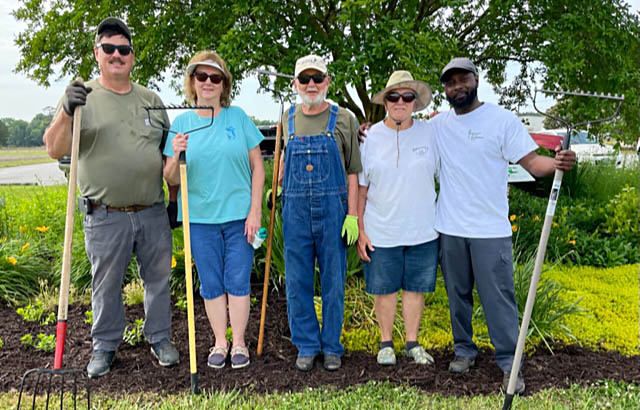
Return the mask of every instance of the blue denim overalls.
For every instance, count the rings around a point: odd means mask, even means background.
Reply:
[[[287,307],[288,319],[293,343],[298,349],[298,357],[314,356],[321,352],[341,356],[345,350],[340,342],[343,320],[346,261],[346,249],[341,237],[341,230],[347,210],[347,191],[345,173],[334,134],[339,107],[331,105],[329,118],[325,133],[311,136],[296,136],[294,125],[295,104],[289,109],[288,126],[289,140],[286,148],[283,187],[283,227]],[[314,273],[316,256],[319,264],[322,293],[322,333],[317,319],[314,307]]]

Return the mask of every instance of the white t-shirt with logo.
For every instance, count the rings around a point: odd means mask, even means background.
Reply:
[[[397,132],[380,122],[369,128],[365,142],[360,145],[361,158],[363,170],[359,175],[359,185],[368,187],[364,217],[364,226],[366,233],[374,246],[388,247],[416,245],[436,239],[438,235],[434,228],[435,218],[435,178],[439,162],[439,156],[432,126],[427,122],[415,120],[410,128]]]
[[[471,238],[494,238],[511,236],[512,231],[508,216],[507,184],[508,174],[508,162],[516,163],[526,155],[535,150],[537,146],[519,119],[513,113],[493,104],[485,103],[468,114],[456,115],[454,110],[440,114],[430,120],[435,129],[438,149],[441,157],[440,180],[440,190],[437,206],[436,231],[450,235]]]

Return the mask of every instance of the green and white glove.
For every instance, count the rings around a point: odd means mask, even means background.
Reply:
[[[272,189],[268,189],[265,194],[266,198],[266,201],[268,209],[271,210],[273,206],[272,195]],[[281,196],[282,189],[281,186],[277,186],[276,193],[276,202]]]
[[[346,234],[346,243],[348,247],[353,244],[357,241],[359,233],[358,224],[358,217],[354,215],[346,215],[343,225],[341,234],[344,239]]]

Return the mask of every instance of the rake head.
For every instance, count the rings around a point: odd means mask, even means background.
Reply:
[[[25,400],[25,408],[28,408],[28,401],[31,401],[31,409],[42,408],[43,402],[45,410],[49,408],[49,403],[52,402],[52,406],[59,401],[59,408],[63,410],[63,405],[66,404],[65,408],[69,408],[69,404],[73,402],[73,409],[77,409],[78,383],[79,379],[86,379],[86,397],[87,409],[90,409],[90,390],[89,379],[82,370],[72,369],[56,370],[39,368],[26,371],[22,378],[18,400],[17,410],[21,408],[24,392]],[[67,399],[65,404],[65,391],[68,391]],[[32,400],[27,399],[30,395]]]
[[[533,101],[534,109],[539,113],[547,117],[557,121],[565,125],[567,129],[566,138],[563,138],[563,149],[568,149],[569,147],[571,135],[573,131],[584,125],[608,122],[614,118],[619,114],[621,106],[625,98],[624,95],[616,95],[601,93],[595,93],[578,90],[573,91],[569,90],[561,90],[535,89]],[[539,110],[536,105],[537,93],[539,92],[544,94],[548,94],[560,96],[571,96],[595,98],[611,100],[617,102],[617,106],[615,112],[611,115],[607,117],[598,119],[593,119],[573,124],[569,122],[569,120],[552,115]]]
[[[177,134],[176,132],[159,124],[156,124],[152,119],[151,115],[151,111],[175,110],[178,109],[182,110],[187,109],[205,109],[211,111],[211,119],[210,123],[200,127],[184,132],[184,134],[189,134],[196,131],[207,128],[213,125],[214,119],[214,108],[211,106],[189,105],[182,105],[168,104],[170,105],[148,106],[143,107],[147,112],[149,123],[152,127],[171,133]]]

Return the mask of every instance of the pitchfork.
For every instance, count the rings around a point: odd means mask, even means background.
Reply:
[[[563,138],[562,149],[565,150],[569,149],[571,136],[573,131],[584,125],[610,121],[618,115],[625,95],[618,95],[590,93],[578,90],[578,91],[535,89],[533,104],[537,112],[545,116],[553,119],[565,125],[567,129],[567,137]],[[521,364],[521,360],[530,320],[535,300],[537,287],[545,257],[546,249],[564,172],[556,169],[555,173],[540,239],[533,272],[531,280],[517,344],[504,403],[503,410],[511,409],[517,378]],[[536,105],[537,92],[549,94],[607,99],[617,101],[616,111],[610,116],[602,119],[590,120],[575,124],[571,124],[568,120],[557,117],[539,110]]]
[[[68,303],[70,279],[70,273],[74,222],[78,155],[82,114],[81,105],[74,109],[72,128],[72,138],[70,172],[69,176],[63,254],[59,297],[55,352],[53,369],[38,368],[27,371],[22,378],[17,408],[20,409],[22,394],[26,385],[25,381],[32,375],[37,376],[33,391],[32,409],[36,409],[36,399],[43,374],[48,380],[46,394],[46,408],[48,409],[50,397],[54,386],[53,381],[54,377],[60,376],[60,408],[63,408],[65,376],[71,376],[73,380],[73,399],[74,409],[76,408],[77,382],[79,376],[84,376],[83,370],[75,369],[62,369],[67,326]],[[87,408],[90,408],[90,393],[88,377],[86,386],[87,394]],[[79,77],[75,80],[83,84],[83,79]]]
[[[185,271],[187,299],[190,363],[190,372],[191,392],[198,395],[200,392],[198,385],[197,364],[195,338],[195,328],[192,273],[192,260],[190,242],[190,234],[187,178],[186,151],[182,151],[179,157],[181,201],[182,205]],[[214,108],[210,106],[167,105],[169,106],[149,106],[143,107],[147,112],[150,125],[161,130],[172,133],[177,134],[177,132],[156,124],[152,121],[150,111],[155,110],[180,109],[204,109],[211,110],[211,122],[203,126],[188,131],[183,134],[189,134],[209,127],[213,125],[214,117]]]

